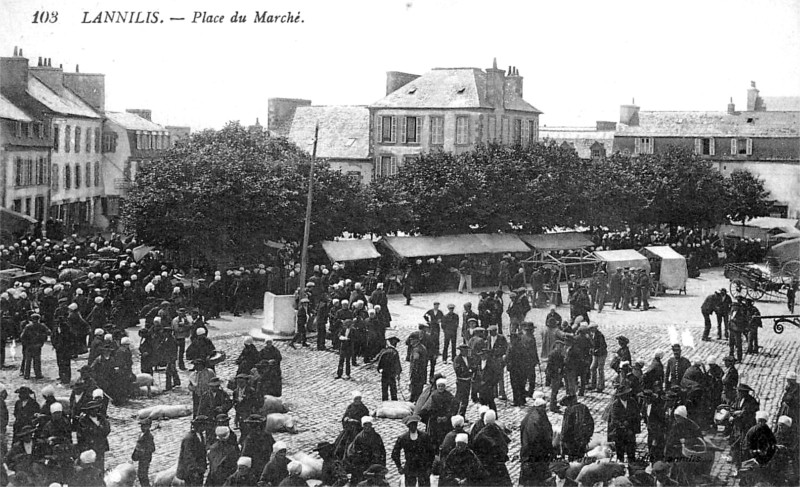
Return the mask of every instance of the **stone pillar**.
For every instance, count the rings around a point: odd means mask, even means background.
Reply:
[[[293,336],[296,330],[295,318],[294,299],[294,295],[276,295],[267,291],[264,295],[264,320],[261,331],[266,335],[270,335]]]

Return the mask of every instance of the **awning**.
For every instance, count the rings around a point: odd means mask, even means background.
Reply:
[[[380,240],[400,257],[407,258],[448,255],[492,253],[493,251],[475,235],[470,234],[434,237],[419,236],[415,237],[385,237]]]
[[[800,260],[800,238],[797,239],[789,240],[775,245],[770,248],[767,253],[767,260],[775,259],[780,266],[787,262],[795,260]]]
[[[474,234],[488,249],[489,247],[491,253],[522,252],[530,252],[530,250],[520,238],[513,234]]]
[[[138,262],[146,255],[154,249],[154,247],[143,245],[135,247],[132,251],[135,261]]]
[[[648,257],[652,255],[661,260],[660,269],[660,275],[659,279],[664,288],[676,290],[684,289],[686,281],[688,278],[688,270],[686,260],[683,256],[668,246],[647,246],[641,252]]]
[[[556,250],[572,250],[594,246],[594,242],[585,235],[578,232],[564,232],[560,233],[554,233],[531,235],[520,235],[519,237],[526,243],[537,250],[541,251]]]
[[[768,231],[779,230],[777,233],[799,231],[800,229],[800,220],[794,219],[771,217],[758,217],[746,222],[747,226],[762,228]]]
[[[624,250],[596,251],[593,253],[601,260],[606,262],[606,269],[609,275],[618,268],[632,267],[639,268],[645,268],[649,273],[650,269],[650,264],[647,258],[635,250],[631,249],[622,249]]]
[[[347,261],[362,260],[380,258],[380,255],[376,249],[372,241],[368,240],[346,240],[342,241],[323,241],[322,244],[324,250],[332,261]]]

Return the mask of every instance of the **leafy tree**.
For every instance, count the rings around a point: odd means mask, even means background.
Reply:
[[[271,137],[261,128],[244,128],[237,122],[231,122],[221,130],[208,130],[193,134],[189,140],[169,150],[163,159],[142,167],[125,203],[124,216],[126,225],[145,241],[194,256],[202,256],[211,262],[233,254],[243,260],[263,255],[265,240],[300,242],[303,234],[310,157],[284,138]],[[365,203],[358,184],[330,168],[323,160],[315,168],[314,202],[315,206],[312,221],[312,241],[338,236],[344,231],[364,232],[363,223],[356,216]]]
[[[746,170],[734,170],[726,181],[728,193],[728,215],[731,220],[740,222],[744,225],[747,221],[756,217],[768,215],[773,202],[770,198],[770,192],[765,189],[763,180]]]

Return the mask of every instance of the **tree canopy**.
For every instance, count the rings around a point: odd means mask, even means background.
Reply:
[[[754,175],[750,172],[745,170],[734,170],[727,180],[729,200],[728,215],[731,220],[744,223],[756,217],[768,215],[772,204],[769,191],[765,189],[763,180]]]
[[[126,225],[145,241],[170,249],[178,250],[214,260],[223,255],[257,255],[263,251],[265,240],[302,241],[310,157],[284,138],[271,137],[260,127],[246,128],[232,121],[221,130],[206,130],[192,135],[188,140],[168,150],[164,158],[142,166],[125,202],[124,215]],[[316,241],[340,235],[344,232],[364,233],[366,223],[352,217],[365,205],[358,184],[337,171],[332,171],[324,161],[318,161],[315,167],[315,206],[326,210],[315,212],[312,221],[312,240]]]

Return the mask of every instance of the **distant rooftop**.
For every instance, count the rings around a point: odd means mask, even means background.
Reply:
[[[771,137],[800,137],[800,112],[767,111],[739,112],[732,114],[724,112],[678,111],[639,111],[638,116],[638,125],[618,124],[617,136],[706,137],[714,136]]]
[[[133,113],[127,112],[105,112],[106,117],[113,122],[128,130],[153,131],[161,132],[166,131],[165,127],[148,120]]]
[[[369,152],[370,120],[369,109],[364,106],[310,106],[308,107],[298,107],[295,112],[288,135],[288,139],[310,154],[313,148],[313,141],[316,123],[320,124],[317,148],[317,156],[321,158],[342,159],[366,159],[370,157]]]

